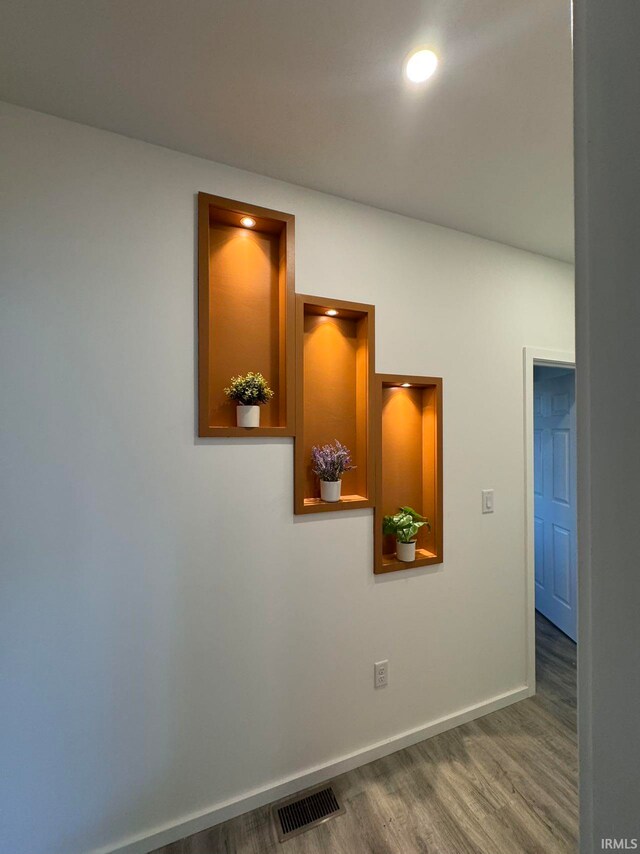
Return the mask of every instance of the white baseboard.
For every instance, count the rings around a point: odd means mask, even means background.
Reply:
[[[526,685],[462,710],[371,745],[323,764],[308,769],[291,777],[275,781],[264,787],[252,790],[232,799],[215,804],[204,812],[190,815],[175,823],[169,824],[123,842],[117,846],[94,850],[91,854],[146,854],[158,848],[252,810],[328,780],[387,755],[531,696],[533,692]]]

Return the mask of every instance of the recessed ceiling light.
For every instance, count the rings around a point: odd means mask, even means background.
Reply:
[[[411,387],[411,384],[409,383],[403,383],[402,386],[403,388],[407,388]]]
[[[240,219],[241,224],[245,227],[250,228],[254,227],[256,223],[255,219],[249,216],[245,216]]]
[[[334,309],[330,309],[326,311],[325,314],[329,316],[336,316],[338,313],[338,311]]]
[[[413,83],[420,83],[424,82],[434,74],[438,64],[438,57],[432,50],[426,49],[418,49],[410,53],[405,62],[405,74],[408,80]]]

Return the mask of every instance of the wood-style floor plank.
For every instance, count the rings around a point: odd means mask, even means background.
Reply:
[[[578,816],[576,712],[576,645],[540,615],[536,616],[537,695],[350,772],[334,780],[347,812],[282,844],[278,843],[269,807],[264,807],[160,849],[153,854],[574,854],[577,850]]]

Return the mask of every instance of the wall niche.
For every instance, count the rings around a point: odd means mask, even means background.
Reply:
[[[374,468],[372,450],[372,400],[375,364],[374,357],[374,306],[370,305],[305,295],[296,295],[296,421],[294,499],[294,512],[300,514],[346,510],[372,506],[374,497]],[[319,481],[312,471],[311,452],[313,446],[329,444],[337,440],[350,449],[355,469],[343,475],[341,500],[337,503],[321,501]]]
[[[442,424],[442,378],[383,374],[376,376],[375,392],[376,400],[376,501],[374,517],[374,573],[379,574],[441,563],[443,559]],[[418,532],[415,562],[403,562],[396,557],[395,539],[382,534],[383,516],[395,514],[401,506],[412,506],[416,511],[430,520],[431,531],[424,527]]]
[[[198,320],[199,413],[198,434],[203,437],[239,437],[292,436],[294,432],[294,217],[289,214],[199,192],[198,206],[199,279]],[[274,392],[274,397],[261,408],[260,427],[244,428],[236,426],[236,406],[227,399],[224,391],[231,377],[250,371],[263,373]],[[241,222],[247,217],[255,223],[250,228]]]

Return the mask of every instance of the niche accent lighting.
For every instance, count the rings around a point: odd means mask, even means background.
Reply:
[[[331,317],[336,316],[338,315],[338,311],[334,309],[330,309],[325,312],[326,315]]]
[[[240,221],[242,226],[249,228],[255,227],[256,223],[255,219],[249,216],[243,216]]]
[[[411,387],[411,384],[409,383],[404,383],[400,386],[403,388],[407,388]]]
[[[412,83],[422,83],[429,79],[434,73],[438,65],[438,56],[431,50],[422,48],[414,50],[410,53],[405,61],[404,72],[407,79]]]

